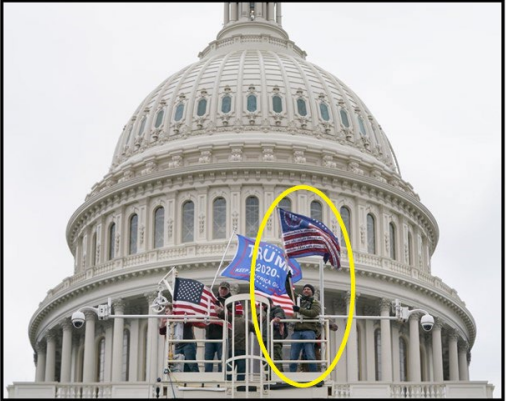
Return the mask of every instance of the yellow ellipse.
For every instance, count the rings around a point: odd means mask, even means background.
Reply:
[[[271,205],[265,215],[262,221],[255,241],[251,265],[250,282],[250,291],[253,320],[256,335],[263,353],[270,366],[281,379],[290,385],[301,388],[307,388],[317,384],[326,378],[331,371],[335,368],[346,346],[351,328],[355,306],[355,283],[354,260],[351,246],[346,228],[338,211],[330,199],[321,191],[311,186],[305,185],[296,185],[286,190],[277,197]],[[265,347],[259,327],[256,312],[254,283],[255,277],[255,266],[257,258],[260,241],[266,224],[275,207],[287,195],[298,190],[308,190],[320,196],[329,206],[337,218],[341,229],[344,235],[348,256],[350,272],[351,290],[351,296],[345,333],[339,349],[333,361],[326,371],[317,378],[310,382],[304,383],[295,382],[284,375],[284,373],[280,372],[270,357]],[[324,311],[324,304],[321,309]]]

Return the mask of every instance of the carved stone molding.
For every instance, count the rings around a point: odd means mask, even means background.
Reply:
[[[59,322],[59,325],[63,331],[72,331],[73,327],[73,325],[70,318],[65,318]]]
[[[465,341],[459,341],[458,344],[458,350],[459,352],[463,352],[467,353],[469,350],[469,344]]]
[[[36,347],[37,352],[45,352],[47,347],[47,344],[45,340],[40,340],[42,341],[37,342]]]
[[[156,298],[158,296],[158,292],[154,291],[152,292],[148,292],[143,294],[146,299],[148,303],[148,307],[150,307],[150,306]]]
[[[392,310],[391,309],[392,301],[388,299],[384,298],[383,297],[380,301],[379,306],[381,312],[388,311]]]
[[[343,314],[343,315],[347,313],[346,307],[346,303],[344,299],[334,298],[332,301],[332,306],[334,310],[335,314]]]
[[[90,321],[96,321],[97,319],[97,314],[93,311],[84,311],[85,319],[87,322]]]
[[[124,311],[126,306],[126,302],[121,298],[119,298],[112,301],[112,305],[114,313],[115,314],[124,314]]]

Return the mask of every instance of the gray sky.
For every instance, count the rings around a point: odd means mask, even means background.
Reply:
[[[65,231],[69,217],[84,201],[92,186],[107,174],[121,130],[145,96],[163,80],[194,61],[221,28],[223,9],[222,3],[198,4],[167,3],[125,4],[6,3],[4,7],[4,168],[4,384],[34,380],[33,352],[28,339],[28,322],[48,291],[73,273],[73,259],[66,242]],[[386,4],[286,3],[283,10],[283,25],[294,42],[308,53],[307,59],[337,76],[358,94],[378,120],[394,148],[404,180],[410,182],[439,223],[440,240],[432,261],[432,273],[457,290],[476,320],[477,332],[470,369],[471,380],[487,380],[495,385],[495,398],[501,394],[501,267],[500,197],[501,193],[500,3],[442,4],[432,3]]]

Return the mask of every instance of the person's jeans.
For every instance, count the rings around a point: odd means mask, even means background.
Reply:
[[[237,359],[239,360],[235,360],[233,364],[234,368],[237,367],[237,381],[244,381],[245,379],[246,365],[246,360],[244,359]],[[242,356],[246,354],[245,350],[237,350],[236,348],[235,352],[235,356]],[[227,375],[227,380],[231,382],[232,378],[230,374]],[[228,367],[227,372],[229,369]]]
[[[304,349],[307,360],[316,360],[315,351],[315,343],[314,341],[316,337],[315,332],[309,330],[307,331],[295,331],[291,338],[295,340],[313,340],[312,342],[302,343],[292,343],[291,345],[290,360],[298,360],[300,356],[301,350]],[[317,372],[317,365],[314,363],[309,363],[309,372]],[[297,372],[297,363],[290,363],[289,367],[291,372]]]
[[[183,354],[185,358],[185,361],[192,361],[196,360],[196,343],[185,343],[176,345],[175,350],[175,354]],[[184,372],[199,372],[198,363],[184,363]]]
[[[205,360],[214,360],[215,353],[216,355],[217,353],[217,359],[221,361],[222,355],[222,343],[205,343]],[[205,363],[205,372],[213,372],[213,363]],[[222,372],[222,365],[220,362],[218,365],[218,372]]]

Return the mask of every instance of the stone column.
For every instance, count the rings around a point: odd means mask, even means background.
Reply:
[[[459,336],[455,330],[451,330],[448,336],[449,355],[450,375],[450,381],[459,381],[459,374],[458,347],[457,345]]]
[[[282,23],[281,4],[281,2],[276,2],[276,21],[281,27]]]
[[[231,4],[230,19],[232,21],[237,21],[238,19],[238,7],[236,2],[232,2]]]
[[[429,382],[434,382],[434,360],[433,356],[432,339],[432,335],[430,334],[426,334],[425,337],[425,341],[427,352],[427,360],[428,374],[427,378]]]
[[[400,362],[399,339],[399,335],[400,323],[397,321],[393,321],[391,325],[392,335],[392,370],[393,374],[392,376],[394,382],[400,382]]]
[[[97,315],[92,311],[84,311],[85,317],[85,335],[84,350],[83,373],[83,383],[90,383],[96,381],[96,377],[97,359],[95,343],[95,324],[97,319]]]
[[[60,324],[63,333],[62,342],[61,362],[60,377],[60,383],[67,383],[71,381],[71,377],[72,345],[72,335],[73,337],[72,328],[73,326],[71,322],[70,318],[65,318]]]
[[[409,335],[410,339],[409,343],[408,366],[408,380],[412,382],[421,382],[421,373],[420,350],[419,335],[420,313],[412,313],[409,319]]]
[[[49,331],[46,335],[47,346],[46,357],[45,378],[44,382],[55,382],[55,375],[56,353],[56,333],[53,331]]]
[[[434,382],[443,382],[444,378],[443,373],[442,346],[442,336],[441,338],[442,322],[440,318],[436,318],[435,323],[432,330],[432,343],[434,375]]]
[[[347,357],[347,382],[358,382],[358,355],[357,338],[356,321],[357,320],[353,319],[346,349]],[[350,309],[351,293],[349,290],[344,297],[346,304],[348,316]],[[356,294],[356,299],[358,298],[359,294]]]
[[[229,21],[229,12],[230,4],[229,2],[225,2],[224,5],[224,25],[226,25]]]
[[[129,382],[136,382],[138,379],[138,362],[139,332],[139,319],[130,319],[130,331],[129,366],[129,376],[128,378]],[[140,314],[140,308],[135,307],[131,311],[132,314]]]
[[[112,376],[112,381],[117,382],[121,381],[122,371],[123,342],[124,328],[124,318],[115,318],[114,321],[113,349]],[[121,298],[113,301],[114,315],[120,315],[124,314],[125,304]]]
[[[369,382],[374,382],[376,379],[376,364],[373,362],[376,360],[375,339],[375,335],[374,320],[365,320],[365,337],[366,341],[365,348],[365,355],[367,363],[365,364],[366,372],[365,378]],[[373,316],[378,314],[376,308],[367,306],[365,309],[366,315]]]
[[[45,341],[41,341],[36,344],[37,356],[36,377],[35,381],[39,383],[44,382],[45,378],[46,353],[46,343]]]
[[[267,16],[268,20],[272,22],[274,21],[274,4],[273,2],[269,2],[268,4],[267,2],[268,7],[268,11]]]
[[[342,343],[346,326],[346,319],[336,319],[336,324],[338,325],[338,329],[335,333],[335,342],[331,342],[331,354],[334,358]],[[335,375],[335,380],[339,383],[346,383],[347,379],[346,377],[347,355],[347,346],[343,350],[336,369],[332,370]],[[347,309],[345,301],[343,299],[335,298],[333,301],[334,314],[339,315],[346,315],[346,311]]]
[[[109,383],[112,379],[113,353],[113,324],[114,324],[112,320],[117,320],[112,318],[111,320],[103,321],[101,328],[105,337],[105,355],[104,370],[104,381]]]
[[[147,381],[151,383],[155,382],[157,377],[158,377],[163,373],[157,371],[158,361],[158,323],[159,323],[157,318],[148,318],[147,343],[147,360],[146,364],[147,372]],[[158,292],[152,292],[144,294],[147,300],[148,304],[148,314],[151,314],[151,310],[150,306],[156,297]]]
[[[381,330],[381,380],[385,382],[392,382],[392,356],[391,337],[391,333],[390,320],[382,319],[380,324]],[[380,313],[382,317],[387,317],[390,315],[391,305],[391,301],[384,298],[380,301]]]
[[[461,381],[469,381],[469,375],[468,366],[467,355],[469,347],[467,342],[463,342],[458,344],[459,360],[459,377]]]

